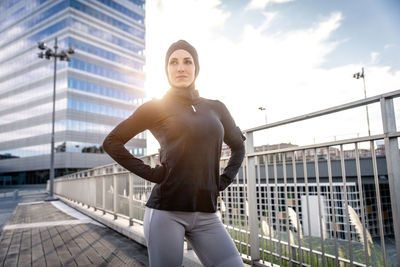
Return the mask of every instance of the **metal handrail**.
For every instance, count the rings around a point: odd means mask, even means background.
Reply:
[[[400,137],[400,132],[393,132],[395,133],[374,135],[356,138],[347,139],[336,141],[332,141],[328,142],[309,145],[291,147],[272,150],[256,152],[248,153],[247,156],[251,157],[256,156],[272,154],[288,152],[292,152],[300,150],[304,150],[316,148],[322,148],[334,146],[364,142],[377,140],[387,138],[393,138]]]
[[[379,102],[382,98],[387,99],[395,98],[400,96],[400,90],[396,90],[391,92],[379,95],[374,96],[359,100],[344,104],[325,109],[318,111],[302,115],[276,122],[259,126],[257,127],[251,128],[244,131],[245,133],[249,133],[271,128],[284,125],[309,119],[319,117],[333,113],[355,108],[366,105]]]

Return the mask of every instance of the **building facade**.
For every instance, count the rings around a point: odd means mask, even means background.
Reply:
[[[142,103],[145,96],[143,67],[145,63],[144,51],[145,45],[145,0],[0,0],[0,186],[6,182],[14,184],[44,183],[49,177],[51,142],[54,60],[38,59],[38,42],[44,41],[49,48],[53,48],[57,36],[59,49],[75,48],[70,61],[57,61],[55,135],[55,175],[58,176],[112,162],[111,158],[104,152],[101,145],[105,137],[117,124],[130,115]],[[136,136],[125,145],[132,154],[139,156],[146,154],[146,137],[143,133]]]

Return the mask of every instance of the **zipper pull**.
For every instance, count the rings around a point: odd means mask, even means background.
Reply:
[[[192,105],[191,105],[193,112],[196,113],[196,110],[194,106]]]

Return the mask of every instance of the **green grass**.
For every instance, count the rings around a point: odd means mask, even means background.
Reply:
[[[289,248],[290,250],[291,258],[299,262],[302,257],[302,262],[309,265],[313,262],[313,266],[322,266],[323,257],[320,255],[313,253],[310,255],[309,251],[301,250],[295,247],[290,247],[286,244],[280,243],[274,240],[270,243],[268,239],[259,238],[259,246],[264,252],[260,251],[260,262],[264,261],[273,263],[279,265],[281,264],[281,258],[273,255],[271,256],[270,252],[278,254],[280,249],[282,256],[289,258]],[[324,252],[333,256],[333,258],[329,258],[325,256],[325,266],[329,267],[345,267],[350,266],[350,264],[340,261],[338,266],[337,266],[335,257],[336,253],[334,239],[324,239]],[[383,266],[383,254],[379,244],[374,243],[374,245],[368,244],[370,245],[371,255],[369,258],[369,266]],[[358,242],[352,242],[351,245],[353,261],[354,262],[365,264],[365,254],[363,245]],[[310,241],[312,245],[312,250],[321,252],[321,239],[317,237],[304,236],[301,242],[301,247],[308,249],[310,248]],[[348,241],[337,240],[338,257],[346,259],[350,258]],[[233,239],[248,244],[250,239],[250,235],[233,229],[227,229]],[[235,242],[238,250],[243,254],[250,255],[251,248],[247,245]],[[281,231],[281,242],[287,242],[287,233]],[[282,266],[290,266],[290,262],[288,260],[282,259]],[[240,227],[237,223],[235,227],[236,228],[246,229],[245,224]],[[388,266],[395,266],[395,262],[388,262]],[[295,234],[295,244],[298,244],[297,234]],[[278,238],[277,234],[271,238],[279,239]]]

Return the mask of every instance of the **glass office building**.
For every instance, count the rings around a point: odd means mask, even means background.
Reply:
[[[143,66],[145,62],[144,51],[145,43],[144,0],[0,0],[0,186],[5,183],[43,183],[49,178],[51,140],[51,126],[54,61],[38,58],[39,50],[37,46],[39,41],[44,41],[52,49],[57,36],[59,49],[75,48],[75,54],[71,55],[71,61],[58,61],[57,70],[55,140],[55,177],[68,173],[109,163],[113,160],[104,152],[101,145],[106,135],[121,121],[129,116],[143,101],[145,95]],[[133,154],[138,156],[146,154],[146,137],[143,133],[130,140],[125,146]]]

